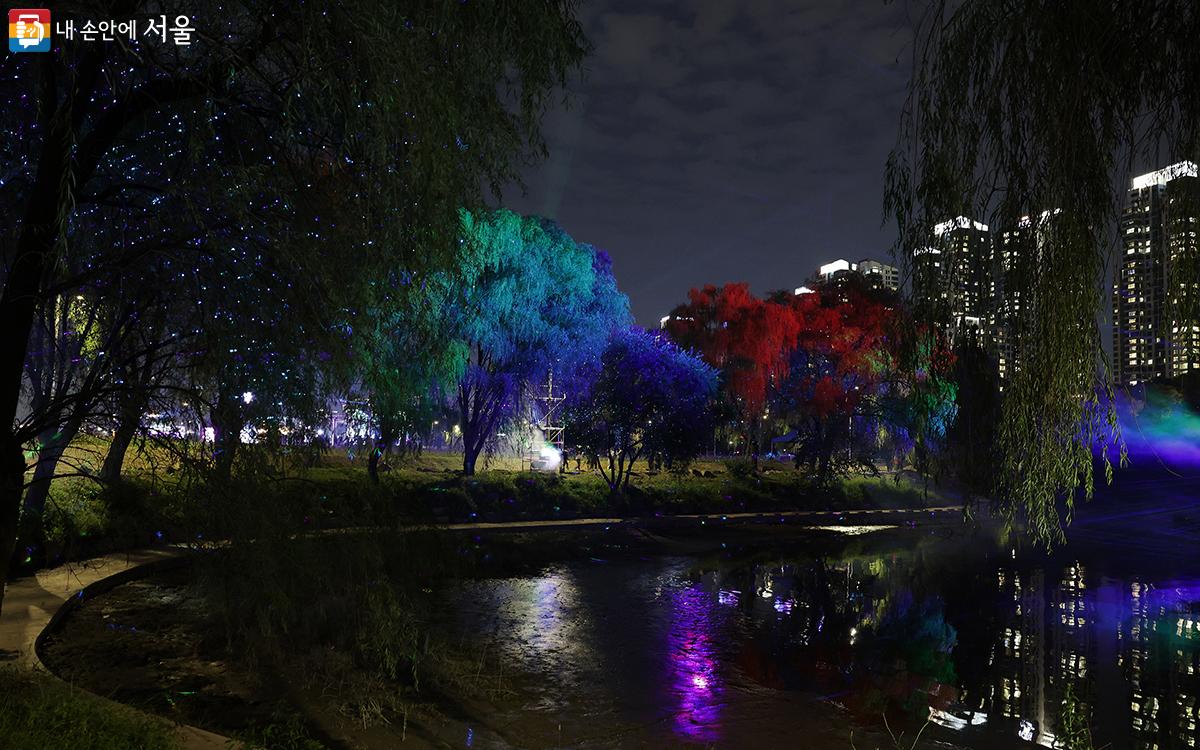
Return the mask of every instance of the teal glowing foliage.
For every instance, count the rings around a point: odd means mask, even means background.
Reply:
[[[549,376],[568,390],[576,386],[581,377],[596,370],[604,347],[613,332],[630,324],[627,298],[618,291],[607,255],[587,245],[577,243],[555,223],[536,217],[525,217],[504,209],[485,215],[462,212],[463,234],[455,270],[451,274],[458,291],[446,309],[445,335],[459,342],[463,358],[457,397],[463,435],[466,472],[473,473],[475,457],[501,426],[516,414],[525,384],[544,383]]]
[[[628,299],[618,291],[607,256],[587,245],[577,243],[555,223],[536,217],[524,217],[506,209],[482,216],[463,212],[464,237],[455,278],[461,285],[457,302],[452,308],[449,332],[471,349],[477,366],[485,359],[488,367],[521,379],[540,378],[552,371],[561,378],[573,374],[579,367],[597,359],[612,331],[629,322]]]

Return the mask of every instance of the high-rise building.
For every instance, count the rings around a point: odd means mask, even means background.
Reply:
[[[988,313],[988,328],[995,352],[999,377],[1002,383],[1011,378],[1016,370],[1018,358],[1017,321],[1021,308],[1021,290],[1024,285],[1020,276],[1024,266],[1019,262],[1024,258],[1028,258],[1036,248],[1036,237],[1030,217],[1023,217],[1014,225],[998,232],[994,239],[988,294],[991,301]]]
[[[1166,184],[1162,202],[1165,258],[1164,271],[1166,331],[1166,372],[1168,377],[1178,377],[1200,369],[1200,178],[1195,164],[1191,164],[1190,174],[1179,173]]]
[[[900,284],[900,275],[897,267],[870,259],[862,259],[857,265],[859,272],[870,281],[874,287],[898,291]]]
[[[994,234],[988,283],[987,332],[990,345],[996,357],[999,375],[1002,384],[1015,374],[1021,360],[1022,336],[1020,319],[1023,309],[1035,304],[1036,276],[1040,271],[1048,242],[1058,219],[1062,215],[1061,209],[1041,211],[1037,217],[1023,216]]]
[[[820,287],[832,284],[837,284],[848,277],[857,275],[865,279],[872,288],[898,291],[900,283],[898,267],[870,259],[853,262],[843,259],[838,259],[828,263],[821,265],[804,286],[796,288],[795,293],[800,294],[811,292]]]
[[[962,216],[934,226],[931,245],[915,252],[913,262],[913,300],[936,320],[949,325],[954,333],[970,327],[982,331],[988,314],[990,281],[989,266],[992,257],[991,238],[987,225]]]
[[[1119,384],[1131,384],[1184,374],[1200,367],[1200,237],[1200,183],[1196,164],[1184,161],[1132,179],[1120,223],[1121,257],[1113,287],[1114,375]]]

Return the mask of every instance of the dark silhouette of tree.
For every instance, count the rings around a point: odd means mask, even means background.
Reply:
[[[942,460],[947,470],[957,478],[967,498],[989,499],[996,485],[997,457],[996,441],[1001,415],[1001,401],[1000,384],[996,364],[976,336],[965,336],[956,345],[952,379],[957,386],[957,411],[947,433]]]
[[[186,48],[144,40],[134,44],[60,44],[51,54],[7,57],[3,76],[4,177],[0,205],[19,221],[12,240],[3,247],[0,344],[0,581],[8,574],[26,472],[25,445],[66,418],[61,410],[20,411],[29,348],[39,311],[63,295],[118,275],[157,254],[172,257],[176,272],[209,288],[201,362],[191,385],[204,391],[226,452],[218,451],[218,463],[233,461],[231,434],[243,425],[242,379],[294,364],[291,351],[275,352],[270,344],[302,340],[332,327],[350,302],[386,268],[436,266],[450,255],[458,236],[460,208],[481,204],[484,185],[495,191],[514,178],[525,156],[545,152],[538,124],[555,91],[581,60],[587,45],[567,3],[476,2],[387,5],[356,0],[334,3],[195,3],[179,9],[120,0],[74,8],[83,15],[143,19],[149,15],[186,13],[209,24]],[[224,302],[248,304],[275,293],[271,312],[240,331]],[[334,174],[344,201],[333,215],[302,210]],[[100,247],[79,240],[102,221],[117,221],[123,229],[121,243]],[[249,353],[221,338],[231,330],[262,346]],[[301,322],[284,336],[277,323]],[[297,313],[324,311],[333,322]],[[115,379],[90,381],[112,391]],[[360,280],[347,290],[338,285],[345,279]],[[80,392],[75,401],[99,401]],[[252,282],[271,279],[266,291]]]

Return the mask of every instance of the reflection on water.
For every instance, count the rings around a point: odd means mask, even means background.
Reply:
[[[670,592],[671,624],[667,639],[668,668],[677,709],[673,725],[678,734],[702,742],[715,742],[719,739],[720,717],[724,688],[717,666],[717,655],[712,641],[716,629],[711,621],[713,613],[708,592],[698,585]]]
[[[897,725],[916,729],[929,718],[936,726],[925,737],[963,747],[1064,747],[1063,712],[1087,709],[1096,747],[1160,750],[1196,747],[1200,707],[1200,581],[1169,572],[1138,571],[1129,559],[1075,551],[1060,560],[1018,555],[973,538],[935,539],[898,529],[813,552],[781,551],[768,562],[742,562],[734,552],[711,559],[664,558],[624,563],[563,565],[533,577],[470,582],[453,599],[460,629],[495,645],[531,683],[517,691],[529,699],[509,711],[508,720],[530,746],[616,747],[688,745],[734,747],[791,746],[846,748],[850,726]],[[530,739],[540,718],[556,730]]]
[[[1197,666],[1200,661],[1200,632],[1196,631],[1200,596],[1195,583],[1166,580],[1152,583],[1137,576],[1107,576],[1077,560],[1062,565],[1028,569],[1005,565],[995,572],[996,612],[995,636],[986,667],[965,684],[956,716],[1010,723],[1026,738],[1044,747],[1057,747],[1055,734],[1067,695],[1082,696],[1090,706],[1097,745],[1153,749],[1197,747]],[[962,661],[978,659],[978,654],[955,654]],[[941,718],[953,725],[954,715]]]

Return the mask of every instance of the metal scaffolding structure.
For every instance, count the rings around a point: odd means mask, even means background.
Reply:
[[[556,451],[561,462],[565,445],[565,427],[562,422],[563,414],[563,407],[566,397],[562,391],[556,392],[552,372],[550,372],[546,383],[530,387],[530,423],[542,432],[543,444],[532,446],[529,461],[531,468],[541,468],[537,464],[545,459],[540,452],[545,445],[552,446]]]

